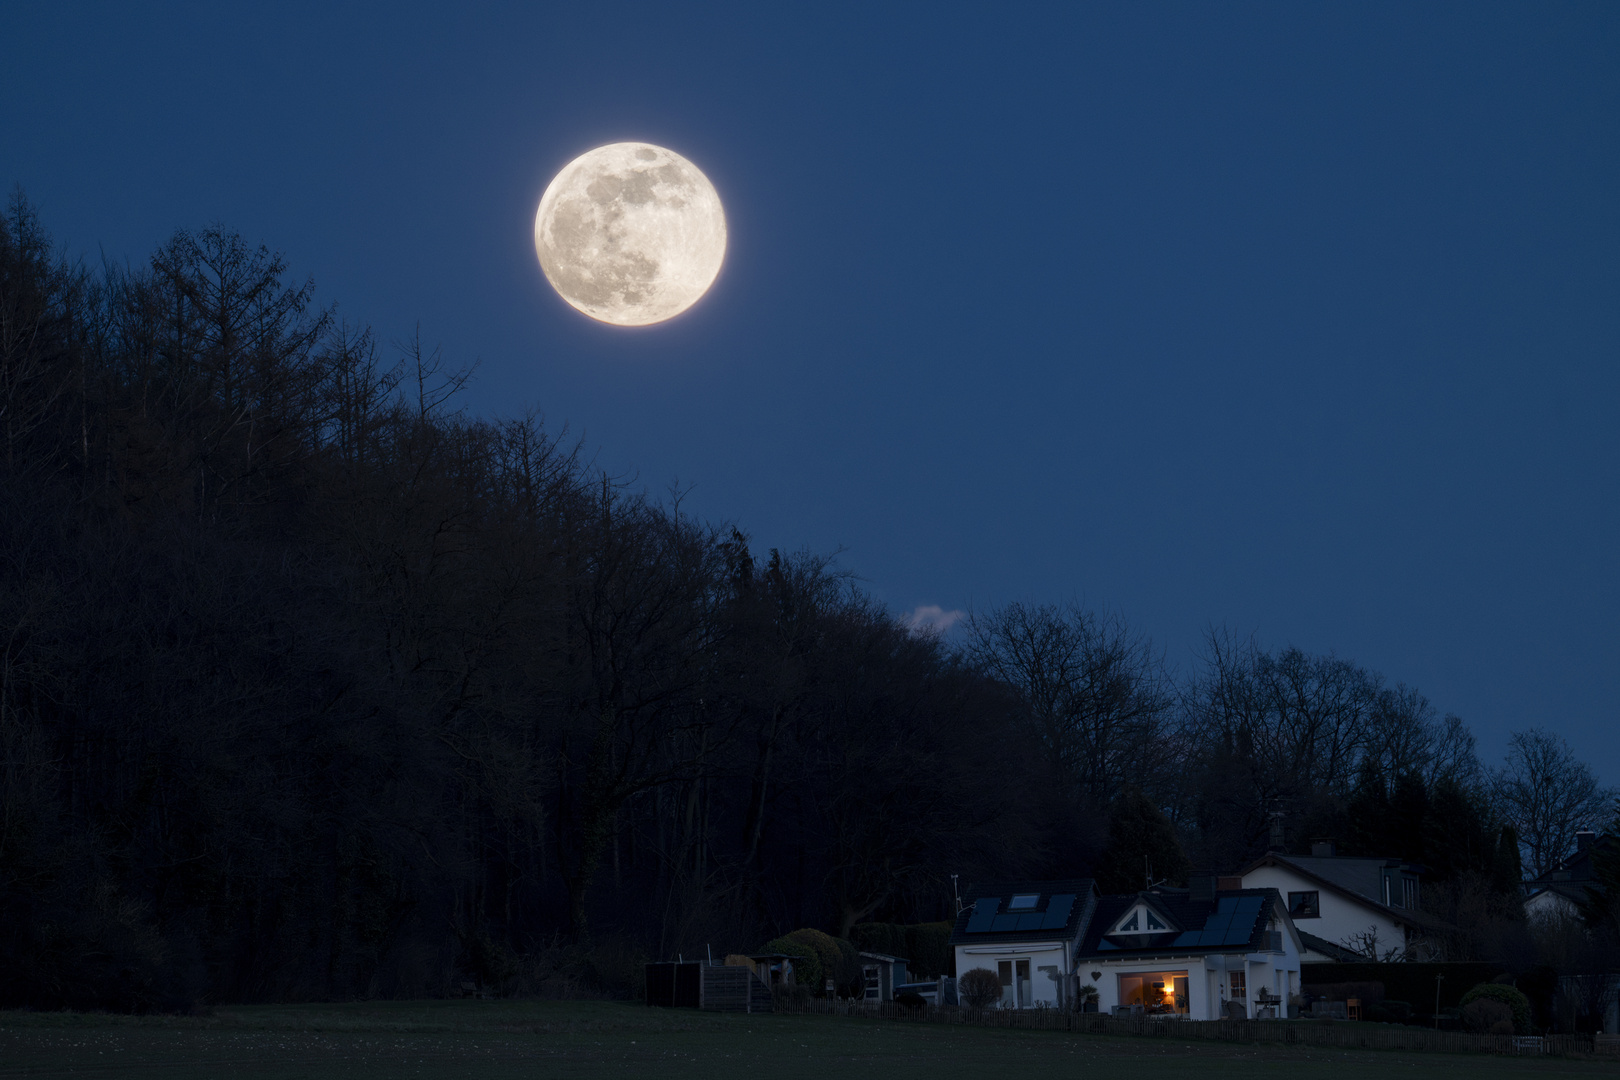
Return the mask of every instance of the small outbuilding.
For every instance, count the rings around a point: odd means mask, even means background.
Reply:
[[[864,982],[863,1000],[868,1001],[893,1001],[899,987],[907,982],[907,959],[874,952],[863,951],[859,954],[863,970]]]

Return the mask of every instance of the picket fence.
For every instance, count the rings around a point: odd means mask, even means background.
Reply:
[[[1278,1043],[1331,1048],[1503,1054],[1541,1054],[1566,1057],[1593,1055],[1594,1037],[1587,1034],[1555,1034],[1533,1039],[1351,1021],[1199,1021],[1145,1017],[1120,1017],[1099,1013],[1081,1013],[1044,1009],[909,1008],[889,1002],[873,1003],[854,1000],[800,999],[779,995],[775,1006],[778,1013],[870,1018],[919,1023],[1243,1043]]]

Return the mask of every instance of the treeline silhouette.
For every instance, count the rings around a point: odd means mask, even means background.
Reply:
[[[1477,841],[1445,874],[1501,882],[1498,830],[1466,729],[1412,692],[1339,658],[1268,652],[1217,632],[1193,675],[1176,680],[1152,645],[1113,615],[1018,604],[976,617],[956,648],[881,608],[825,556],[752,551],[739,528],[703,522],[604,474],[535,417],[476,419],[454,404],[469,375],[412,339],[393,353],[316,301],[279,256],[220,227],[178,233],[142,267],[89,270],[60,256],[20,194],[0,230],[0,1006],[179,1009],[207,1002],[436,995],[469,980],[509,993],[626,992],[649,956],[745,951],[798,926],[846,937],[860,921],[918,922],[951,916],[952,877],[1097,874],[1124,887],[1199,865],[1231,867],[1265,849],[1278,811],[1294,845],[1319,831],[1351,850],[1445,844],[1460,817]],[[1432,827],[1388,826],[1390,800],[1420,790]]]

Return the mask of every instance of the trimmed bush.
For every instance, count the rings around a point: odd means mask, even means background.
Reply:
[[[920,994],[913,991],[908,991],[895,996],[894,1002],[898,1005],[908,1008],[922,1008],[926,1006],[927,1002]]]
[[[1512,1010],[1506,1003],[1487,998],[1478,998],[1461,1009],[1462,1018],[1469,1029],[1476,1032],[1513,1034]],[[1500,1030],[1505,1025],[1506,1032]]]
[[[843,943],[822,931],[811,928],[801,928],[790,933],[787,937],[814,951],[821,965],[821,976],[811,988],[819,996],[825,994],[825,980],[832,979],[838,992],[844,992],[852,981],[859,982],[861,978],[858,954],[848,942]]]
[[[957,989],[960,1000],[974,1008],[986,1008],[1000,999],[1002,995],[1002,988],[999,977],[995,972],[985,968],[975,968],[959,976]]]
[[[859,996],[864,988],[863,973],[857,949],[849,942],[813,928],[802,928],[767,943],[761,951],[782,953],[793,957],[794,980],[817,996],[825,995],[825,982],[830,978],[834,981],[837,992],[844,996]]]
[[[1469,1005],[1479,1001],[1491,1001],[1507,1006],[1511,1011],[1511,1021],[1517,1033],[1524,1034],[1529,1032],[1531,1024],[1530,1004],[1526,995],[1516,988],[1502,983],[1480,983],[1463,995],[1460,1004],[1465,1018],[1469,1017]]]
[[[812,993],[821,993],[825,978],[821,960],[814,949],[791,935],[787,935],[768,942],[761,949],[761,953],[780,953],[790,957],[796,985]]]

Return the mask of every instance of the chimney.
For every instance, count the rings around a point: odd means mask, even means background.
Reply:
[[[1336,857],[1336,841],[1331,838],[1312,838],[1310,850],[1313,857],[1323,858]]]
[[[1189,876],[1189,901],[1194,903],[1201,902],[1213,902],[1215,891],[1215,875],[1209,871],[1194,871]]]
[[[1590,830],[1580,830],[1575,835],[1577,853],[1585,853],[1589,852],[1595,840],[1596,835],[1594,831]]]

